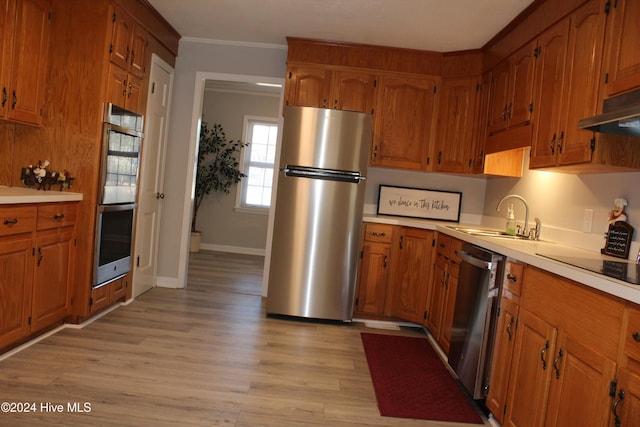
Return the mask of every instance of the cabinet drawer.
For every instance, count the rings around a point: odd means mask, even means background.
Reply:
[[[636,309],[637,310],[630,310],[627,327],[625,335],[624,351],[626,355],[640,362],[640,310]]]
[[[391,243],[393,234],[393,225],[373,223],[365,223],[365,231],[364,240],[367,241],[374,242]]]
[[[513,294],[519,296],[521,295],[521,291],[524,268],[523,264],[510,261],[505,262],[505,269],[503,281],[503,289],[509,291]]]
[[[42,230],[54,228],[74,225],[76,221],[77,211],[77,203],[57,203],[53,204],[40,205],[38,209],[37,225],[37,229]]]
[[[23,233],[31,232],[35,230],[37,208],[34,204],[33,206],[5,207],[0,208],[0,236],[4,236]]]
[[[437,240],[437,254],[447,258],[449,257],[450,249],[452,241],[453,240],[449,237],[445,235],[441,234],[439,234]]]

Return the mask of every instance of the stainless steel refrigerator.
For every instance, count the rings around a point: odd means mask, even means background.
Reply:
[[[270,314],[343,321],[350,321],[352,317],[360,233],[364,200],[364,190],[369,148],[372,140],[372,114],[308,107],[286,107],[277,188],[266,311]]]

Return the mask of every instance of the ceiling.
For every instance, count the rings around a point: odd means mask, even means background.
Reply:
[[[286,46],[286,36],[290,36],[444,52],[480,48],[534,0],[180,0],[148,0],[173,27],[186,39],[199,39],[270,45]]]

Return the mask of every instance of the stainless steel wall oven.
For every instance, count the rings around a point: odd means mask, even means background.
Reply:
[[[140,154],[143,135],[143,116],[123,109],[112,104],[105,104],[104,117],[99,196],[98,200],[95,239],[96,254],[95,255],[93,288],[99,287],[123,276],[131,270],[132,262],[133,224],[135,214]]]

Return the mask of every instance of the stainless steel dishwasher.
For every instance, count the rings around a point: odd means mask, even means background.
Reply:
[[[474,399],[484,399],[488,391],[493,342],[496,328],[496,318],[505,257],[465,242],[458,254],[461,259],[455,303],[454,316],[448,362],[465,388]]]

